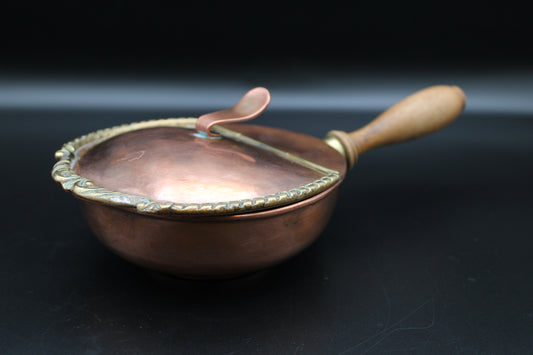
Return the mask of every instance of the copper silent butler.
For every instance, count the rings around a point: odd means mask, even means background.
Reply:
[[[228,124],[253,118],[262,113],[270,101],[270,95],[264,87],[251,90],[232,108],[193,118],[168,119],[140,122],[97,131],[68,142],[56,154],[57,162],[52,171],[53,178],[80,200],[82,211],[93,231],[104,244],[127,260],[147,268],[174,275],[193,278],[212,278],[229,277],[262,269],[283,261],[303,249],[318,237],[327,224],[335,203],[339,184],[361,154],[371,149],[420,137],[441,129],[453,121],[461,112],[465,103],[465,94],[456,86],[434,86],[413,94],[383,113],[368,125],[351,133],[331,130],[324,140],[291,131],[246,124]]]

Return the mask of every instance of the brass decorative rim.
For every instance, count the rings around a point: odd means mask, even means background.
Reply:
[[[114,191],[95,185],[91,180],[75,173],[72,169],[78,157],[77,153],[80,148],[89,145],[95,145],[115,136],[132,131],[156,127],[178,127],[194,130],[197,118],[169,118],[131,123],[100,130],[84,135],[64,144],[62,148],[55,153],[56,163],[51,172],[53,179],[61,185],[65,191],[69,191],[79,198],[121,208],[134,209],[139,213],[153,215],[223,215],[258,211],[286,205],[306,199],[327,189],[340,181],[340,173],[252,139],[232,130],[219,126],[211,127],[213,131],[226,138],[234,140],[269,151],[291,161],[324,174],[321,178],[303,186],[269,195],[248,199],[229,201],[222,201],[203,203],[178,203],[166,201],[156,201],[146,197]]]

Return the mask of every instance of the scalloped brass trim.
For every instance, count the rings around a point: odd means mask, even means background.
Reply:
[[[72,169],[76,159],[76,151],[87,144],[96,144],[113,137],[131,131],[155,127],[171,126],[189,129],[194,129],[197,118],[168,118],[132,123],[99,130],[77,138],[63,145],[63,147],[54,154],[57,161],[51,172],[53,179],[61,185],[65,191],[69,191],[77,197],[117,207],[133,209],[142,214],[157,215],[223,215],[256,211],[282,206],[303,200],[326,190],[340,180],[340,173],[254,140],[239,133],[220,126],[215,126],[211,129],[226,138],[235,140],[264,149],[268,150],[284,158],[311,169],[321,172],[325,175],[314,182],[292,189],[274,194],[248,199],[232,201],[221,201],[205,203],[179,203],[152,200],[146,197],[109,190],[95,185],[92,181],[75,173]]]

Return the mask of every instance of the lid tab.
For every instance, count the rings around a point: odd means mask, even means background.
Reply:
[[[266,109],[270,102],[271,98],[269,91],[265,88],[261,87],[256,87],[248,92],[231,108],[202,115],[197,119],[196,128],[199,133],[204,133],[211,137],[219,135],[211,131],[211,126],[224,124],[241,122],[250,120],[258,116]]]

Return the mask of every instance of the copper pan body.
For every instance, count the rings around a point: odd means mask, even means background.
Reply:
[[[218,215],[192,215],[173,213],[156,215],[80,198],[81,209],[93,232],[102,243],[124,259],[143,267],[171,275],[188,278],[227,278],[254,272],[279,263],[296,254],[313,242],[325,228],[334,208],[341,180],[323,191],[303,200],[274,208],[252,212]],[[345,159],[322,140],[304,134],[268,127],[249,125],[231,125],[232,128],[248,136],[340,172],[343,177],[347,169]],[[156,172],[147,182],[137,178],[150,169],[150,159],[145,161],[148,166],[142,166],[143,160],[135,160],[127,174],[115,168],[121,175],[117,181],[98,181],[100,175],[89,170],[80,168],[82,175],[87,175],[100,184],[125,189],[119,185],[133,186],[132,191],[139,189],[149,190],[155,181],[155,188],[168,184],[159,171],[171,171],[170,176],[174,176],[176,167],[170,164],[161,164],[161,169],[151,169]],[[236,159],[225,155],[223,151],[216,150],[217,157],[233,170],[246,172],[242,180],[245,184],[247,175],[258,184],[271,182],[282,185],[292,184],[284,181],[285,176],[278,171],[273,177],[263,171],[260,164],[255,164],[256,170],[249,171],[237,164]],[[201,169],[200,177],[217,181],[221,170],[197,163],[204,151],[184,148],[178,150],[182,155],[186,149],[192,162],[185,161],[178,164],[178,168],[193,163]],[[105,164],[107,168],[124,161],[122,155],[131,156],[131,152],[123,152],[122,147],[128,147],[134,152],[145,147],[144,135],[140,135],[133,141],[126,144],[119,143],[118,157]],[[158,149],[166,152],[162,157],[175,156],[165,151],[167,145],[173,146],[174,142],[158,140]],[[99,153],[81,158],[89,161],[100,158]],[[298,165],[287,163],[281,169],[298,169]],[[193,180],[179,183],[195,185]],[[268,194],[267,190],[260,194]]]
[[[333,211],[337,196],[337,185],[319,194],[301,202],[271,210],[247,214],[212,217],[185,217],[174,219],[149,216],[126,210],[86,201],[80,200],[81,208],[92,230],[102,243],[124,259],[149,269],[176,276],[188,278],[224,278],[233,277],[264,269],[281,262],[296,254],[312,243],[324,230]]]

